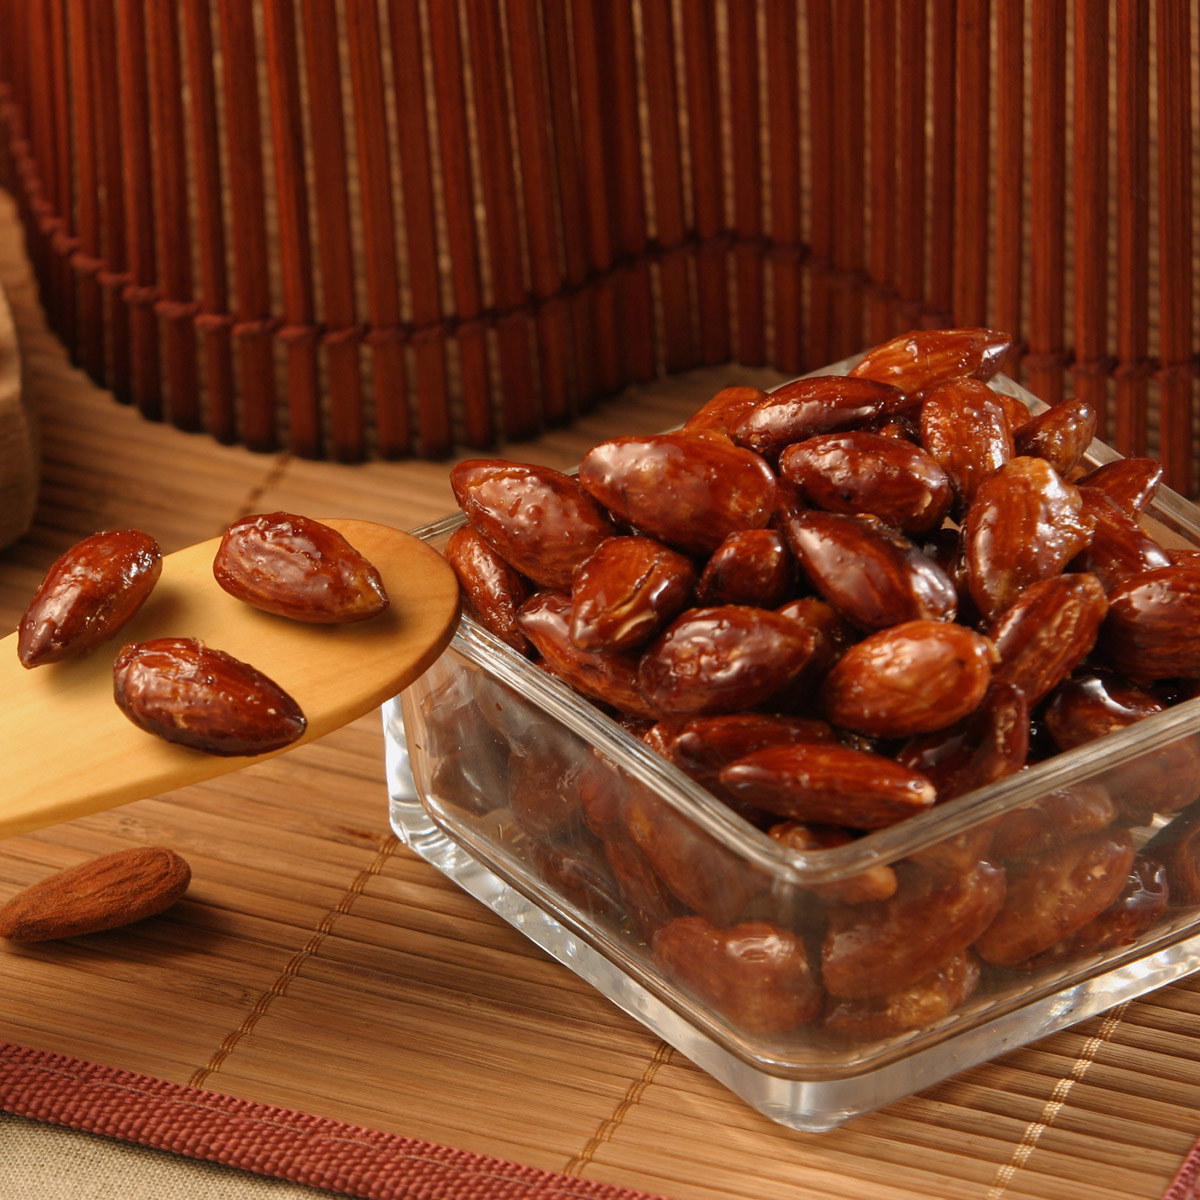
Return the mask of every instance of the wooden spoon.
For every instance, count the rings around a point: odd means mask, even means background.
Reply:
[[[391,602],[379,617],[349,625],[310,625],[262,612],[222,591],[213,578],[212,563],[220,537],[165,556],[161,577],[139,613],[109,641],[82,658],[27,669],[18,662],[15,632],[0,643],[0,836],[11,836],[191,784],[250,765],[272,755],[228,758],[210,755],[167,742],[134,726],[113,700],[112,662],[125,643],[163,636],[195,637],[248,663],[271,677],[298,701],[307,719],[306,733],[288,749],[320,737],[361,716],[405,688],[436,660],[453,635],[459,607],[458,579],[438,551],[409,534],[374,523],[325,519],[379,570]]]

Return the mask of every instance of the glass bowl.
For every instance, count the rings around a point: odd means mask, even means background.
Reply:
[[[1154,846],[1200,822],[1196,804],[1180,809],[1179,790],[1200,796],[1200,699],[1190,700],[920,814],[833,848],[792,850],[769,837],[577,693],[464,616],[449,648],[429,672],[383,708],[391,824],[409,847],[759,1111],[795,1130],[822,1131],[1200,969],[1200,905],[1185,895],[1164,899]],[[1021,961],[946,948],[979,941],[975,924],[1002,876],[1010,890],[1031,886],[1065,906],[1108,870],[1131,882],[1098,921]],[[1142,521],[1164,545],[1200,549],[1196,509],[1162,488]],[[1108,797],[1150,796],[1137,823],[1125,811],[1103,828],[1071,837],[1070,812],[1100,787]],[[822,993],[820,946],[835,928],[841,940],[836,997]],[[457,513],[413,532],[439,550],[463,518]],[[890,875],[908,901],[865,899],[871,887]],[[1040,411],[1045,405],[1002,376],[991,383]],[[1093,443],[1089,465],[1115,460],[1112,449]],[[1151,798],[1166,787],[1175,796],[1165,817]],[[1052,915],[1050,900],[1039,900],[1027,923]],[[981,865],[977,848],[985,830],[992,848]]]

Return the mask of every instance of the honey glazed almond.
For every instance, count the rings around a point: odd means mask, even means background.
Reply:
[[[1146,458],[1089,469],[1085,456],[1097,415],[1077,399],[1036,414],[990,383],[1012,342],[996,330],[913,331],[869,352],[847,376],[815,376],[767,394],[745,387],[720,392],[674,433],[601,442],[585,455],[577,479],[499,460],[476,460],[454,477],[469,532],[505,569],[460,571],[466,610],[497,637],[586,696],[737,816],[808,860],[929,810],[1200,693],[1200,565],[1162,546],[1139,519],[1158,487],[1162,469]],[[543,850],[560,877],[577,851],[580,877],[604,870],[629,926],[679,986],[759,1031],[822,1030],[837,1039],[890,1037],[952,1012],[999,972],[1028,971],[1133,939],[1168,907],[1173,886],[1195,893],[1195,837],[1157,840],[1172,851],[1152,863],[1136,850],[1130,827],[1190,820],[1200,789],[1200,752],[1162,748],[1162,785],[1139,803],[1120,797],[1118,771],[1007,821],[980,820],[935,844],[839,882],[796,887],[791,909],[683,813],[652,799],[640,784],[615,803],[588,777],[578,821],[557,826]],[[795,935],[799,930],[825,929],[824,943]]]

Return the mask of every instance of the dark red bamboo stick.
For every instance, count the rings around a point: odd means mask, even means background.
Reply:
[[[595,352],[595,335],[592,319],[594,288],[587,285],[588,267],[579,127],[575,115],[577,92],[572,75],[572,51],[568,4],[553,4],[542,8],[542,26],[554,162],[553,182],[557,192],[571,352],[570,402],[579,413],[588,410],[603,390]]]
[[[1075,394],[1092,405],[1100,416],[1096,435],[1106,440],[1108,383],[1112,365],[1108,341],[1108,283],[1110,276],[1108,210],[1108,11],[1082,0],[1074,0],[1074,56],[1072,217],[1073,227],[1073,325],[1074,359],[1072,370]]]
[[[954,215],[957,81],[956,18],[954,0],[931,0],[929,46],[931,66],[928,76],[931,110],[931,132],[929,138],[929,235],[926,247],[926,324],[943,327],[953,323],[953,282],[957,250],[954,234]]]
[[[222,198],[222,178],[210,6],[208,0],[183,0],[180,12],[184,37],[184,71],[190,98],[187,131],[192,180],[199,312],[195,319],[199,337],[204,380],[204,426],[217,441],[233,442],[239,434],[235,405],[235,394],[226,256],[226,243]]]
[[[101,236],[101,256],[103,263],[96,277],[102,289],[107,334],[107,380],[117,399],[129,402],[132,390],[132,340],[130,311],[121,294],[130,278],[127,270],[126,205],[124,190],[122,136],[119,90],[111,86],[109,76],[118,55],[115,14],[111,2],[88,5],[92,29],[92,76],[97,82],[95,93],[95,112],[98,144],[100,153],[99,174],[104,197]]]
[[[999,329],[1012,335],[1016,343],[1004,369],[1013,374],[1020,356],[1024,325],[1022,307],[1026,248],[1024,238],[1024,186],[1026,156],[1024,82],[1025,68],[1025,23],[1024,0],[995,0],[995,39],[996,43],[994,100],[995,124],[993,209],[992,323]]]
[[[349,154],[339,46],[341,37],[335,0],[304,0],[301,10],[312,147],[311,163],[314,211],[316,222],[316,256],[321,278],[321,344],[324,353],[328,399],[328,449],[333,459],[353,462],[366,456],[367,446],[360,363],[362,329],[358,322],[349,179]]]
[[[156,419],[162,416],[162,400],[157,322],[153,305],[159,297],[153,194],[153,176],[144,0],[117,0],[117,55],[123,159],[123,188],[125,196],[129,282],[121,294],[130,311],[132,362],[131,389],[132,399],[144,416]]]
[[[1195,281],[1192,272],[1192,182],[1194,177],[1191,118],[1191,33],[1196,10],[1185,0],[1156,0],[1157,103],[1157,179],[1159,251],[1159,340],[1160,436],[1159,455],[1164,467],[1164,482],[1182,493],[1193,495],[1196,476],[1193,424],[1196,385],[1192,338]]]
[[[898,14],[898,71],[899,101],[897,117],[897,193],[893,221],[896,250],[896,281],[898,301],[898,322],[904,329],[918,325],[925,310],[925,257],[928,234],[926,218],[926,150],[925,117],[927,90],[926,60],[927,33],[923,0],[900,0]]]
[[[177,427],[193,431],[201,425],[194,318],[198,309],[193,300],[191,255],[183,250],[192,245],[192,225],[190,219],[179,40],[178,7],[174,0],[150,0],[147,9],[147,42],[150,76],[150,105],[154,134],[154,201],[156,229],[162,248],[158,256],[159,297],[154,308],[159,320],[167,416]]]
[[[97,276],[102,265],[99,169],[94,122],[96,81],[93,77],[90,29],[86,0],[69,0],[67,11],[71,82],[71,149],[76,185],[75,235],[78,244],[70,257],[75,279],[77,325],[76,353],[80,366],[100,384],[106,379],[103,300]],[[6,33],[0,30],[0,41]]]
[[[572,8],[580,154],[580,186],[590,278],[587,289],[590,304],[594,370],[600,392],[612,393],[626,383],[618,329],[618,294],[614,266],[616,246],[608,143],[613,136],[608,117],[607,97],[601,74],[601,58],[608,51],[603,40],[596,0],[575,0]]]
[[[562,294],[564,281],[559,244],[547,71],[540,38],[538,5],[532,0],[508,0],[505,10],[508,26],[509,65],[513,84],[513,104],[520,161],[520,185],[524,208],[524,226],[528,242],[529,282],[535,306],[534,319],[543,414],[547,422],[562,423],[572,414],[568,384],[570,353],[569,309]]]
[[[1128,0],[1117,7],[1115,37],[1117,67],[1116,152],[1118,204],[1116,258],[1116,334],[1117,356],[1113,440],[1116,450],[1129,457],[1147,454],[1150,304],[1149,263],[1150,198],[1149,131],[1150,124],[1149,23],[1149,0]]]
[[[457,323],[454,337],[457,343],[464,414],[464,435],[468,446],[487,447],[495,441],[496,423],[492,407],[486,333],[482,316],[483,300],[480,258],[474,208],[477,188],[471,171],[467,114],[463,80],[463,63],[457,6],[454,0],[430,0],[428,11],[430,44],[435,88],[443,203]]]
[[[47,194],[53,209],[53,228],[50,235],[50,268],[59,300],[59,332],[75,358],[77,341],[76,278],[71,261],[77,242],[75,223],[76,180],[72,156],[71,118],[72,96],[69,43],[67,32],[65,0],[53,0],[49,10],[50,20],[49,29],[51,60],[48,65],[52,89],[52,143],[50,154],[54,164],[53,187]]]
[[[686,223],[681,165],[681,147],[675,63],[675,41],[670,0],[642,0],[642,39],[647,129],[653,190],[653,207],[661,304],[664,368],[669,372],[678,372],[696,365],[697,359],[693,329],[691,290],[689,286],[689,265],[694,249],[685,243]]]
[[[731,358],[728,227],[725,214],[724,177],[724,141],[721,128],[721,96],[718,61],[716,12],[713,0],[696,0],[681,7],[682,31],[686,75],[692,206],[692,227],[696,240],[696,281],[699,358],[706,366],[726,362]],[[786,179],[779,179],[780,206],[787,208]],[[790,129],[791,140],[798,145],[799,127],[797,122]],[[794,90],[798,75],[795,62],[788,78]],[[796,17],[793,6],[790,16],[790,28],[794,39]],[[780,113],[780,121],[786,121],[786,114]],[[798,232],[799,211],[795,213]]]
[[[276,334],[283,341],[285,361],[285,393],[288,416],[288,446],[302,457],[317,457],[323,448],[317,372],[317,336],[313,282],[313,259],[310,233],[300,85],[300,69],[295,10],[291,0],[263,0],[263,53],[266,71],[274,176],[278,260],[280,265],[283,326]]]
[[[374,0],[353,0],[345,6],[345,26],[354,109],[366,304],[378,451],[385,457],[399,457],[411,451],[404,347],[407,334],[401,323],[395,218],[391,189],[391,171],[382,65],[379,16]]]
[[[410,0],[395,0],[388,6],[399,162],[403,183],[405,248],[411,304],[416,433],[424,457],[437,457],[448,453],[453,442],[452,415],[446,373],[446,331],[443,319],[438,262],[439,245],[436,225],[431,150],[425,92],[426,70],[423,58],[419,7]]]
[[[259,88],[257,78],[258,46],[251,7],[238,0],[218,0],[219,32],[222,64],[235,295],[233,337],[235,342],[242,440],[251,450],[273,450],[277,444],[277,423],[272,340],[272,319]]]
[[[833,74],[833,44],[835,33],[831,0],[807,0],[807,44],[809,135],[809,164],[808,171],[810,274],[808,316],[808,331],[811,365],[818,367],[834,360],[832,311],[834,291],[832,281],[835,218],[833,178],[835,152]]]
[[[733,210],[734,266],[736,285],[736,319],[734,355],[741,364],[760,365],[766,362],[766,323],[764,297],[765,284],[762,197],[763,162],[759,138],[755,132],[760,127],[759,62],[756,5],[729,5],[728,10],[728,60]]]
[[[955,325],[978,326],[986,324],[989,269],[992,256],[989,222],[989,196],[993,189],[991,152],[989,135],[990,95],[990,5],[988,0],[960,0],[955,31],[957,111],[954,154],[954,256],[952,280],[952,312]]]
[[[516,438],[530,437],[542,428],[541,406],[531,354],[532,323],[527,305],[527,288],[510,125],[510,106],[503,65],[504,61],[500,13],[491,0],[470,0],[466,7],[470,47],[472,91],[478,137],[481,192],[492,296],[493,320],[497,349],[503,437]]]
[[[868,0],[867,23],[870,70],[867,83],[869,172],[867,190],[870,219],[867,252],[868,287],[866,315],[866,344],[877,345],[897,333],[895,271],[896,255],[895,222],[891,219],[897,192],[897,127],[898,123],[897,58],[897,13],[895,0]]]
[[[1066,17],[1064,0],[1032,0],[1031,115],[1030,207],[1029,255],[1030,265],[1029,356],[1025,362],[1029,389],[1051,405],[1063,398],[1064,328],[1066,112],[1065,91]]]
[[[601,0],[597,8],[599,35],[598,55],[602,110],[612,135],[605,144],[609,154],[605,187],[611,193],[617,263],[615,286],[624,380],[628,382],[650,380],[656,372],[658,327],[655,320],[647,246],[648,239],[641,151],[642,130],[638,117],[638,89],[632,6],[629,0]]]

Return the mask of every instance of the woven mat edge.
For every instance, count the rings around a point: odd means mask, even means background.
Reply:
[[[660,1196],[529,1167],[514,1162],[191,1087],[65,1055],[0,1041],[0,1109],[28,1118],[368,1200],[470,1200],[474,1197],[510,1200],[666,1200]]]
[[[1172,1182],[1163,1196],[1161,1200],[1200,1200],[1200,1139],[1197,1139],[1185,1157]]]

